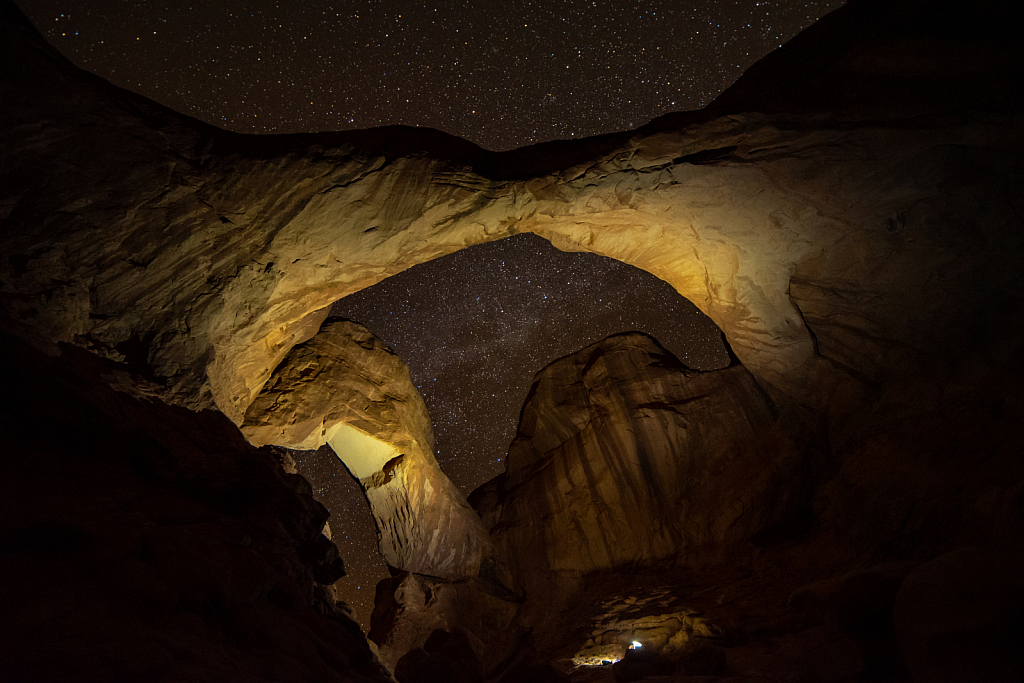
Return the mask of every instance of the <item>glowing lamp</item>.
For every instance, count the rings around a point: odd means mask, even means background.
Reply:
[[[638,649],[642,648],[642,644],[640,642],[633,640],[635,641],[632,641],[631,649]]]

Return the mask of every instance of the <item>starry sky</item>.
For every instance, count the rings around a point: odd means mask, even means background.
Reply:
[[[754,62],[845,1],[839,0],[491,0],[484,2],[408,0],[305,0],[301,2],[238,0],[15,0],[48,41],[78,66],[181,112],[235,132],[257,134],[348,130],[395,124],[438,128],[492,150],[629,129],[667,112],[704,107]],[[434,419],[438,462],[465,493],[498,473],[533,374],[551,361],[618,331],[648,331],[691,368],[711,369],[728,363],[718,330],[666,284],[639,270],[593,254],[562,254],[536,236],[524,235],[469,249],[414,268],[335,304],[334,313],[365,324],[405,359]],[[332,513],[330,525],[350,573],[338,586],[367,628],[375,583],[388,574],[376,551],[375,530],[359,488],[329,448],[294,454],[299,468]]]
[[[584,136],[633,128],[667,112],[702,108],[754,62],[824,15],[845,3],[840,0],[321,0],[15,0],[54,47],[79,66],[175,109],[226,129],[246,133],[310,132],[364,128],[394,123],[437,128],[497,151],[549,140]]]

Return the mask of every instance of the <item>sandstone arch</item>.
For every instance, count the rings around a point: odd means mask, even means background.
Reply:
[[[853,448],[892,418],[909,420],[957,386],[960,397],[1006,391],[1019,357],[1003,332],[1022,322],[1014,257],[1019,252],[1021,179],[1015,165],[1014,91],[999,87],[1017,63],[999,52],[981,54],[975,86],[993,109],[978,113],[941,76],[950,56],[930,54],[938,69],[884,79],[855,69],[878,43],[831,40],[843,22],[830,19],[758,67],[759,80],[776,78],[788,88],[758,114],[749,95],[758,89],[744,80],[706,111],[669,116],[631,132],[495,155],[431,130],[400,129],[264,138],[227,134],[76,71],[7,9],[3,59],[24,66],[5,75],[2,279],[4,326],[42,348],[71,343],[124,364],[129,376],[109,379],[131,393],[195,409],[216,406],[238,424],[273,370],[293,346],[313,336],[332,301],[410,266],[463,247],[529,230],[562,248],[586,250],[628,262],[665,280],[719,324],[734,352],[781,409],[829,433],[833,451]],[[800,76],[822,104],[784,107],[800,94],[786,65],[820,57],[818,71]],[[834,115],[833,71],[854,97],[874,93],[843,117]],[[853,24],[886,10],[864,1],[835,14]],[[900,106],[885,109],[886,91]]]
[[[364,327],[350,320],[328,319],[313,338],[292,348],[249,408],[239,428],[249,442],[259,446],[270,444],[295,449],[315,449],[327,443],[361,486],[378,529],[379,551],[389,566],[445,579],[464,579],[477,575],[484,560],[493,560],[493,549],[487,531],[464,497],[441,470],[434,456],[434,435],[429,413],[402,360]]]
[[[625,150],[555,175],[527,181],[490,181],[465,168],[423,159],[403,159],[367,172],[365,165],[334,168],[333,187],[310,196],[302,210],[274,236],[267,249],[267,262],[288,264],[268,289],[260,267],[241,274],[225,297],[258,289],[265,304],[242,321],[227,312],[209,323],[216,356],[208,368],[215,403],[236,421],[289,344],[308,335],[329,303],[397,271],[467,246],[525,231],[534,232],[562,249],[584,250],[615,258],[656,274],[696,304],[722,328],[737,354],[761,380],[781,392],[794,393],[813,358],[813,345],[799,313],[787,296],[790,275],[798,261],[834,242],[841,233],[840,222],[777,187],[767,171],[742,162],[733,168],[673,162],[694,150],[682,136],[660,135],[631,141]],[[758,134],[727,132],[713,143],[735,142],[740,136],[753,146]]]
[[[329,303],[405,268],[473,244],[531,230],[563,249],[585,249],[635,265],[667,281],[719,324],[736,354],[781,406],[799,405],[836,415],[861,402],[859,395],[912,373],[968,341],[947,324],[1005,289],[1013,274],[1000,257],[1013,242],[1015,176],[997,171],[1010,162],[999,115],[962,124],[907,130],[876,116],[851,125],[805,111],[799,120],[776,114],[745,113],[743,81],[706,112],[665,118],[633,132],[494,155],[436,132],[405,129],[264,139],[226,134],[81,74],[28,31],[9,30],[4,52],[26,65],[10,78],[6,149],[5,240],[5,313],[37,344],[75,343],[147,371],[165,400],[194,407],[214,404],[237,423],[283,354],[318,328]],[[834,23],[826,23],[758,68],[761,83],[796,50],[823,49]],[[908,88],[897,116],[936,110],[941,87]],[[977,274],[973,291],[931,274],[938,268]],[[844,10],[847,21],[874,10],[865,5]],[[969,235],[958,227],[966,221],[977,233]]]

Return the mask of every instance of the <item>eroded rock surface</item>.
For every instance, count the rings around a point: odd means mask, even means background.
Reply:
[[[515,653],[525,640],[526,630],[512,621],[520,606],[508,596],[501,596],[477,579],[453,582],[407,572],[399,572],[378,584],[374,610],[369,638],[377,644],[382,661],[394,670],[400,658],[415,649],[426,649],[430,636],[438,630],[449,631],[459,628],[467,629],[479,641],[478,654],[485,671],[490,672]]]
[[[759,79],[705,112],[668,116],[635,131],[574,143],[556,143],[497,155],[433,131],[394,129],[313,136],[241,136],[218,131],[80,73],[40,42],[6,3],[2,59],[21,68],[4,72],[3,143],[3,307],[18,334],[43,347],[62,340],[146,369],[163,399],[194,408],[214,404],[238,423],[289,348],[314,333],[328,304],[408,267],[477,243],[529,230],[563,249],[591,251],[633,264],[667,281],[720,325],[737,357],[781,407],[805,407],[840,422],[871,405],[880,385],[902,394],[941,391],[934,378],[951,354],[966,354],[978,362],[968,379],[978,387],[1001,378],[1017,347],[977,340],[1001,338],[1001,329],[1022,323],[1014,254],[1020,254],[1020,129],[1003,96],[1020,88],[984,89],[977,100],[943,96],[944,109],[915,106],[955,87],[933,73],[968,48],[948,36],[964,27],[1005,21],[1003,2],[963,9],[955,2],[902,2],[895,31],[915,35],[901,50],[931,56],[915,63],[930,87],[891,92],[890,110],[828,115],[818,110],[779,114],[776,102],[760,111],[751,96],[784,81],[790,94],[800,90],[799,81],[858,80],[857,94],[905,77],[904,60],[880,59],[885,35],[860,46],[852,37],[888,4],[860,0],[808,31],[811,36],[758,66]],[[971,80],[990,73],[1003,84],[1021,69],[1019,53],[1009,41],[972,63]]]
[[[690,371],[648,335],[629,333],[611,337],[555,362],[537,374],[522,412],[518,433],[509,450],[498,521],[491,533],[532,597],[545,592],[544,586],[557,584],[559,575],[574,576],[622,566],[649,566],[662,561],[705,564],[717,562],[738,545],[781,519],[799,482],[797,453],[776,424],[771,403],[742,365],[711,372]]]
[[[392,567],[450,579],[476,576],[483,556],[491,554],[488,532],[463,496],[440,469],[433,454],[433,430],[424,400],[410,379],[405,363],[362,325],[346,320],[327,320],[310,340],[292,348],[249,408],[240,429],[256,445],[270,444],[297,449],[315,449],[327,442],[363,488],[378,526],[381,554]]]

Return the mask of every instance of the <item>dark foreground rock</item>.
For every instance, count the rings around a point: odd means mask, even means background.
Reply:
[[[895,628],[905,663],[917,680],[937,682],[974,681],[985,683],[1019,680],[1024,666],[1024,557],[1019,548],[998,550],[992,548],[974,547],[952,552],[922,565],[907,576],[895,600]]]
[[[251,447],[222,415],[211,412],[195,413],[156,402],[144,402],[113,391],[97,375],[119,370],[73,350],[63,358],[46,358],[4,335],[0,363],[8,397],[0,411],[4,441],[0,463],[0,605],[0,679],[16,681],[330,681],[347,682],[390,681],[356,623],[337,606],[317,579],[329,584],[343,571],[336,548],[320,534],[329,513],[313,499],[309,485],[301,476],[285,474],[270,450]]]

